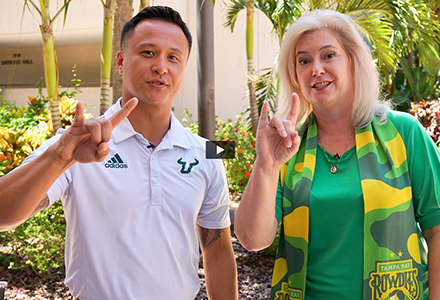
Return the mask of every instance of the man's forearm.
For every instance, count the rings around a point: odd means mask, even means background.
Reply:
[[[231,300],[238,299],[237,269],[235,259],[233,253],[229,253],[224,255],[220,255],[215,262],[210,263],[204,260],[205,276],[205,281],[206,283],[208,296],[210,300]]]
[[[14,228],[22,223],[38,211],[45,208],[50,204],[46,194],[48,190],[53,183],[71,164],[58,160],[52,145],[48,150],[39,157],[16,170],[0,178],[0,231],[5,231]]]
[[[205,279],[209,300],[233,300],[238,299],[237,268],[230,235],[230,229],[229,227],[221,229],[209,229],[198,226],[198,230],[200,243],[202,249],[205,274]]]

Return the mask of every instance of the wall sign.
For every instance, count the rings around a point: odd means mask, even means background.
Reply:
[[[33,63],[32,59],[21,59],[21,53],[13,53],[12,56],[13,59],[9,60],[3,60],[1,61],[1,65],[19,65],[23,64],[24,65],[28,64],[33,64]]]

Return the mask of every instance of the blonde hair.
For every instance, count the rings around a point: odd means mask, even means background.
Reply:
[[[295,21],[289,28],[286,33],[281,47],[279,60],[278,71],[280,82],[280,90],[278,100],[278,114],[284,117],[286,116],[291,106],[291,96],[293,92],[298,94],[300,101],[300,106],[298,115],[297,126],[302,125],[313,110],[311,105],[303,95],[296,73],[296,50],[299,39],[303,34],[321,29],[326,29],[333,32],[350,59],[354,80],[354,95],[352,115],[352,125],[358,128],[362,128],[366,126],[371,122],[374,115],[378,115],[383,116],[385,109],[389,107],[385,102],[380,100],[380,90],[379,75],[370,50],[368,46],[363,39],[357,25],[353,19],[347,15],[331,10],[315,10],[306,13]]]

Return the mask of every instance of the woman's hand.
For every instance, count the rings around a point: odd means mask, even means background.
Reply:
[[[257,130],[256,145],[257,159],[255,163],[257,163],[266,168],[279,167],[286,162],[298,151],[300,143],[300,138],[295,128],[299,105],[299,97],[295,92],[292,96],[292,104],[286,119],[284,120],[279,116],[277,115],[272,118],[268,124],[267,120],[269,105],[266,101],[263,105],[260,117],[259,125]]]

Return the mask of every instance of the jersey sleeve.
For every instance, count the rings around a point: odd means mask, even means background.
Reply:
[[[416,220],[418,221],[422,229],[426,229],[440,224],[440,150],[426,132],[422,126],[412,115],[405,113],[394,113],[391,119],[402,136],[406,145],[407,150],[408,164],[412,188]]]
[[[197,218],[197,223],[202,227],[209,229],[218,229],[228,227],[231,225],[229,213],[229,197],[228,186],[225,169],[221,160],[215,160],[215,164],[212,169],[214,170],[211,174],[205,198]]]
[[[66,171],[54,182],[47,192],[47,195],[49,199],[49,206],[61,198],[61,196],[65,194],[69,187],[67,171]],[[54,137],[53,137],[44,143],[38,148],[34,151],[23,161],[21,165],[25,165],[38,157],[52,145],[60,138],[60,134],[59,133]],[[42,169],[41,172],[45,172]]]

